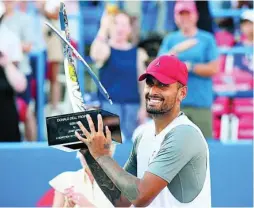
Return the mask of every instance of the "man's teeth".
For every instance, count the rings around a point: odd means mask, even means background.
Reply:
[[[149,101],[153,103],[158,103],[162,101],[159,99],[149,99]]]

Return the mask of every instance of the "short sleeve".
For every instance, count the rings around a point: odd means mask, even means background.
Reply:
[[[22,47],[20,38],[13,32],[4,24],[2,24],[0,28],[0,49],[7,57],[10,62],[18,62],[22,61],[23,57]]]
[[[29,43],[34,45],[34,44],[36,41],[36,36],[34,34],[33,27],[24,27],[23,40],[25,43]],[[21,14],[23,15],[23,19],[24,25],[31,25],[33,24],[32,19],[29,15],[25,14]]]
[[[149,172],[160,177],[170,183],[173,179],[188,162],[194,157],[201,152],[199,148],[204,147],[200,144],[203,140],[202,136],[199,133],[194,127],[186,125],[180,125],[175,128],[165,136],[165,138],[158,153],[150,164],[149,163],[148,172]]]
[[[60,174],[56,176],[56,177],[49,181],[50,186],[59,192],[63,193],[65,189],[70,187],[73,186],[73,179],[72,181],[73,176],[73,172],[64,172]]]
[[[9,50],[7,55],[9,60],[12,62],[21,62],[23,58],[22,47],[21,42],[19,38],[13,35],[10,42],[10,50]]]
[[[210,33],[209,35],[208,44],[207,57],[207,61],[210,62],[215,60],[218,59],[219,54],[218,51],[218,50],[215,39],[214,38]]]

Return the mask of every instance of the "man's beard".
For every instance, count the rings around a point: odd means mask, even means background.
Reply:
[[[157,108],[149,107],[148,104],[149,95],[147,95],[146,98],[146,109],[147,113],[151,115],[152,116],[160,116],[170,113],[174,106],[175,106],[176,98],[176,97],[172,100],[175,100],[168,105],[164,103],[164,99],[162,97],[161,100],[162,98],[162,103],[160,108]]]
[[[149,108],[146,104],[146,109],[147,113],[153,116],[160,116],[168,113],[173,109],[174,105],[174,103],[171,107],[163,108],[163,105],[162,107],[158,109],[150,107]]]

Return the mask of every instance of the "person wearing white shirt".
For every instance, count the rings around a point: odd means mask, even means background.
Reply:
[[[35,40],[36,36],[34,36],[34,31],[32,30],[31,23],[32,18],[23,11],[17,10],[16,6],[19,6],[19,2],[9,1],[4,1],[5,6],[6,8],[6,12],[4,17],[3,22],[6,26],[20,38],[22,47],[23,57],[22,61],[19,63],[19,67],[20,71],[26,75],[27,81],[27,89],[23,92],[18,94],[19,99],[21,99],[25,102],[28,107],[26,111],[24,122],[25,131],[24,134],[26,140],[31,141],[35,141],[37,136],[36,129],[36,120],[33,112],[31,108],[31,92],[32,72],[32,68],[30,64],[29,55],[34,45]]]
[[[50,186],[54,188],[55,192],[53,203],[52,207],[97,207],[112,208],[114,207],[107,198],[101,190],[99,186],[96,182],[83,156],[80,152],[77,152],[77,158],[81,161],[82,169],[75,171],[70,171],[64,172],[56,176],[56,177],[49,181]],[[111,149],[113,155],[114,149],[114,145]]]

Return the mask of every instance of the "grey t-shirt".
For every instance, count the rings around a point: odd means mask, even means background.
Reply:
[[[29,43],[33,45],[35,41],[37,31],[33,31],[31,25],[31,17],[26,14],[26,13],[18,11],[15,10],[15,11],[12,15],[4,17],[3,22],[6,26],[7,27],[19,37],[21,41],[21,43]],[[19,69],[26,75],[30,75],[32,71],[29,60],[29,58],[28,54],[24,53],[23,54],[23,58],[21,62],[19,64]]]
[[[162,178],[163,179],[168,182],[168,188],[174,197],[179,201],[183,203],[187,203],[190,202],[199,194],[203,187],[206,175],[207,159],[207,151],[205,143],[198,131],[194,127],[187,125],[179,125],[170,131],[165,137],[158,153],[148,167],[147,171]],[[137,176],[137,150],[139,143],[143,135],[139,135],[135,141],[129,158],[124,167],[126,171],[136,176]]]

